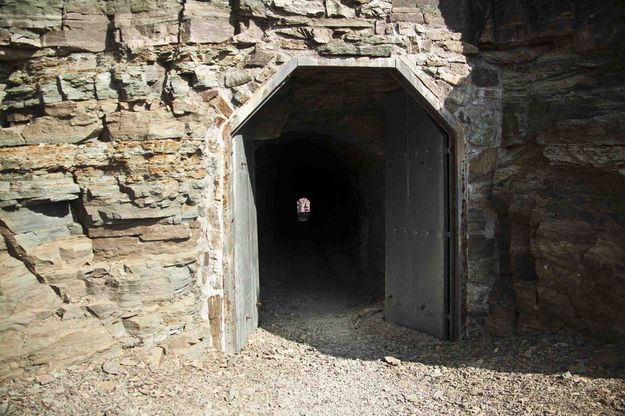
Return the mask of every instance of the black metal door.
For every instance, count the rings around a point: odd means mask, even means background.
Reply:
[[[390,94],[386,97],[385,136],[386,184],[386,249],[385,318],[394,323],[422,331],[442,339],[447,339],[449,335],[448,312],[448,249],[449,245],[447,160],[448,152],[448,137],[418,103],[404,89]]]

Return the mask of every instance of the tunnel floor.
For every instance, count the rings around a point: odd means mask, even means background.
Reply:
[[[353,316],[377,314],[382,314],[382,301],[364,293],[352,285],[342,282],[326,253],[328,249],[322,243],[308,240],[289,240],[288,242],[272,243],[261,252],[260,277],[261,286],[260,301],[260,326],[265,329],[287,339],[307,343],[332,354],[364,357],[373,353],[372,344],[361,339],[369,334],[361,333],[353,320]]]
[[[336,266],[326,255],[328,248],[319,242],[311,241],[299,241],[288,244],[273,244],[260,262],[260,293],[259,326],[265,330],[290,341],[307,344],[318,350],[334,356],[367,359],[378,357],[382,350],[379,340],[383,332],[392,327],[403,333],[419,338],[428,336],[409,330],[397,327],[382,321],[383,309],[383,301],[381,297],[367,294],[352,284],[339,280],[335,273]],[[386,327],[373,330],[370,326],[360,325],[361,318],[369,318],[375,315],[380,318],[380,324]]]

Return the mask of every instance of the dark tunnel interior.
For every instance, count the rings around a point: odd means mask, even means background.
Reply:
[[[261,293],[266,280],[277,277],[289,284],[299,285],[313,282],[301,282],[302,279],[315,279],[317,283],[325,283],[329,285],[351,285],[353,289],[361,291],[357,286],[360,242],[360,221],[362,216],[359,192],[358,173],[350,167],[350,163],[321,140],[313,139],[306,135],[296,135],[295,138],[280,139],[263,143],[258,146],[255,153],[256,177],[256,198],[259,233],[259,256],[261,275]],[[305,221],[298,221],[297,200],[306,197],[310,202],[310,217]],[[315,276],[307,272],[316,268]]]
[[[253,175],[258,231],[258,254],[260,286],[259,324],[282,334],[295,321],[307,328],[318,318],[341,309],[361,309],[383,300],[385,280],[385,183],[384,132],[385,98],[387,94],[400,88],[396,80],[385,71],[363,70],[354,72],[327,70],[298,70],[290,79],[254,116],[249,125],[248,133],[254,140]],[[310,202],[310,214],[307,221],[298,221],[297,200],[306,197]],[[300,317],[293,318],[291,312]]]
[[[257,169],[263,173],[257,176],[257,188],[260,199],[260,220],[261,235],[273,238],[277,241],[309,241],[321,244],[346,244],[357,233],[358,221],[358,204],[355,186],[357,179],[357,173],[351,171],[339,157],[326,147],[309,139],[297,139],[285,143],[264,145],[256,151],[255,158]],[[310,220],[303,222],[298,221],[296,201],[303,196],[311,201]]]

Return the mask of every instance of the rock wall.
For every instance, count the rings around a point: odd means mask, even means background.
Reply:
[[[231,111],[229,105],[209,89],[218,85],[211,58],[227,47],[216,50],[199,46],[188,49],[202,58],[180,58],[182,38],[192,42],[222,42],[235,31],[228,22],[229,11],[218,5],[196,2],[185,7],[179,2],[17,1],[0,5],[2,115],[1,144],[0,227],[3,237],[2,261],[12,272],[0,280],[2,375],[6,377],[34,364],[67,365],[100,354],[113,354],[124,348],[135,346],[151,347],[198,325],[200,289],[196,277],[201,229],[199,218],[211,177],[205,154],[207,126],[218,116]],[[206,94],[191,93],[190,80]],[[33,306],[32,291],[38,294]],[[214,39],[216,27],[221,38]]]
[[[603,49],[620,38],[603,24],[623,20],[607,6],[589,20],[589,31],[576,36],[577,23],[566,26],[572,11],[537,2],[517,2],[513,13],[502,3],[431,0],[242,0],[238,2],[183,0],[26,0],[8,0],[0,4],[0,228],[3,238],[0,255],[9,272],[0,278],[0,363],[3,378],[40,364],[66,365],[133,346],[151,347],[184,332],[198,334],[188,343],[220,344],[224,335],[224,279],[229,277],[229,120],[284,63],[295,57],[312,56],[337,60],[403,57],[419,79],[464,128],[463,177],[465,181],[463,255],[468,270],[462,283],[467,329],[480,329],[491,308],[492,321],[514,329],[518,310],[521,328],[534,327],[547,319],[589,330],[553,286],[565,281],[574,293],[616,286],[614,292],[596,291],[587,300],[601,304],[584,322],[601,317],[611,329],[622,330],[615,318],[624,309],[613,302],[623,288],[621,213],[622,167],[616,169],[622,136],[619,54]],[[549,18],[523,32],[536,4],[549,10]],[[595,286],[569,284],[591,275]],[[586,8],[575,6],[573,22],[587,14]]]
[[[625,310],[622,300],[625,293],[624,195],[625,93],[625,4],[621,1],[584,2],[576,1],[561,3],[535,0],[492,3],[479,42],[484,58],[501,69],[504,87],[503,104],[502,147],[498,152],[492,194],[498,217],[496,233],[499,252],[500,275],[496,296],[492,296],[491,327],[499,332],[524,331],[549,328],[569,327],[607,339],[622,338],[625,334]]]

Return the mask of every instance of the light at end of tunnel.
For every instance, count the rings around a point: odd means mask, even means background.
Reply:
[[[305,222],[309,220],[311,212],[311,203],[309,199],[305,197],[302,197],[297,200],[297,217],[299,222]]]

